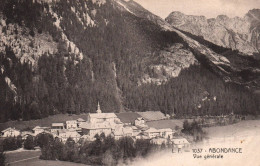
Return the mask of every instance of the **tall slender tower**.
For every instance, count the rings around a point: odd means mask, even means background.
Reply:
[[[101,111],[99,102],[98,101],[97,111],[95,112],[100,113],[102,113],[102,111]]]

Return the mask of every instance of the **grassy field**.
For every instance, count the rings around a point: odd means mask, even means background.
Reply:
[[[174,130],[175,130],[176,126],[180,127],[181,129],[183,125],[183,121],[185,120],[177,119],[173,119],[175,120],[165,120],[155,121],[147,122],[147,125],[150,127],[156,128],[157,129],[170,128]]]
[[[1,131],[9,127],[14,127],[20,130],[25,129],[29,127],[30,128],[34,128],[35,126],[39,126],[50,127],[52,123],[57,122],[64,122],[68,120],[75,120],[79,118],[87,119],[87,114],[76,115],[60,114],[59,115],[49,116],[49,117],[37,120],[23,121],[11,121],[4,123],[0,123],[0,131]]]
[[[68,162],[58,161],[52,161],[40,160],[39,157],[41,155],[41,151],[24,151],[20,152],[8,153],[6,155],[7,161],[10,165],[11,166],[82,166],[85,164],[80,164]]]
[[[18,163],[10,164],[10,166],[85,166],[87,165],[76,163],[67,162],[59,161],[49,161],[37,159],[31,159],[33,160],[23,161]]]
[[[220,126],[205,128],[204,129],[207,133],[209,138],[214,138],[233,137],[240,137],[250,135],[260,135],[260,120],[245,120],[247,121],[242,121],[238,123],[230,125],[224,126]]]

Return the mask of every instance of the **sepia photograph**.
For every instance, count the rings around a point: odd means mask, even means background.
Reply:
[[[260,166],[260,0],[0,0],[0,166]]]

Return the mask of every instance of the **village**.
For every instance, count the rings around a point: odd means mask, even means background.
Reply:
[[[30,131],[21,131],[17,129],[10,127],[0,132],[2,138],[15,137],[21,136],[24,141],[28,136],[35,137],[39,134],[51,134],[55,139],[58,138],[61,142],[65,143],[69,138],[73,140],[77,143],[81,141],[87,141],[92,142],[96,140],[95,136],[103,134],[106,136],[113,136],[116,141],[123,137],[130,137],[135,141],[139,139],[146,140],[150,140],[151,144],[160,145],[164,144],[166,145],[170,145],[172,149],[177,149],[178,151],[190,148],[190,142],[185,138],[180,135],[182,129],[183,129],[181,125],[177,126],[164,125],[160,124],[163,120],[169,119],[169,117],[158,111],[138,112],[112,113],[102,113],[99,102],[98,104],[96,113],[88,113],[87,119],[79,118],[75,120],[69,120],[63,123],[54,123],[50,126],[36,126]]]

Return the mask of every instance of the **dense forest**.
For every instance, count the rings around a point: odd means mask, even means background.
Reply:
[[[258,98],[242,86],[224,83],[220,77],[202,65],[196,65],[182,71],[178,78],[173,78],[161,85],[149,84],[138,85],[139,79],[145,74],[154,74],[148,69],[151,64],[156,63],[160,50],[176,43],[181,43],[188,49],[187,44],[175,32],[162,31],[160,26],[146,19],[136,17],[130,13],[119,10],[113,0],[107,0],[107,4],[99,5],[86,0],[72,1],[60,1],[52,4],[52,10],[59,16],[61,29],[71,42],[72,40],[84,55],[83,60],[74,54],[71,46],[67,47],[62,38],[61,31],[53,24],[56,20],[50,13],[49,3],[39,3],[32,0],[3,0],[0,5],[1,12],[8,23],[26,27],[32,37],[37,33],[49,33],[58,44],[58,53],[44,53],[37,61],[37,65],[33,66],[29,63],[24,63],[19,60],[9,46],[5,46],[5,51],[0,53],[0,64],[5,70],[0,73],[0,108],[1,114],[0,121],[37,119],[60,113],[79,114],[85,112],[95,112],[97,103],[99,100],[103,112],[138,111],[161,111],[168,114],[175,114],[179,116],[213,114],[211,115],[228,114],[232,112],[243,114],[251,113],[256,114],[260,108]],[[86,24],[83,15],[87,13],[96,24],[91,26]],[[15,92],[11,91],[5,79],[9,77],[16,88]],[[74,7],[77,15],[70,9]],[[79,19],[83,20],[83,25]]]

